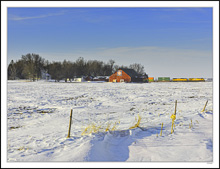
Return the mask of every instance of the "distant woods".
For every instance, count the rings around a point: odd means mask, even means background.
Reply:
[[[21,79],[31,79],[34,81],[37,79],[41,79],[43,74],[47,73],[50,74],[51,78],[56,80],[58,81],[62,79],[71,79],[75,77],[88,76],[94,76],[92,77],[101,76],[109,76],[115,72],[119,68],[131,68],[135,70],[138,74],[144,74],[144,68],[145,67],[140,64],[135,63],[130,65],[129,67],[125,66],[121,66],[115,65],[115,61],[110,59],[107,63],[106,63],[102,61],[94,60],[90,60],[86,61],[83,57],[79,57],[76,61],[69,61],[65,60],[62,62],[56,62],[54,61],[50,62],[46,60],[37,54],[33,54],[28,53],[30,54],[22,55],[22,58],[15,62],[12,59],[8,67],[8,79],[10,80]]]
[[[41,77],[42,70],[44,70],[45,66],[45,61],[43,58],[36,54],[29,54],[25,55],[22,55],[21,59],[15,62],[12,59],[8,67],[8,79],[14,80],[17,79],[32,79],[34,80]]]

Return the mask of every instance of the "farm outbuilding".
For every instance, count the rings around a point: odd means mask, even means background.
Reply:
[[[98,77],[94,77],[93,80],[94,81],[101,81],[108,82],[109,80],[109,76],[96,76]]]
[[[143,82],[143,78],[141,78],[135,70],[131,69],[119,68],[121,69],[119,69],[113,74],[109,77],[109,82]]]
[[[47,73],[46,73],[45,77],[46,75],[46,79],[47,81],[51,79],[51,75]]]
[[[41,71],[41,75],[42,79],[45,79],[47,81],[51,79],[51,75],[49,74],[45,71]]]
[[[85,80],[83,76],[81,77],[74,77],[73,81],[76,82],[84,82]]]

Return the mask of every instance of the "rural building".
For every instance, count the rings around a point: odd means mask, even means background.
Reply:
[[[149,81],[148,76],[145,72],[145,74],[139,76],[140,79],[141,77],[140,81],[145,82],[143,83],[148,83]],[[142,79],[143,80],[141,80],[141,79]]]
[[[108,82],[109,80],[109,76],[96,76],[98,77],[94,77],[93,80],[94,81],[103,81]]]
[[[49,74],[45,71],[41,71],[41,75],[42,79],[47,80],[47,81],[51,79],[51,75]]]
[[[93,78],[95,77],[91,76],[87,76],[83,79],[85,79],[85,81],[93,81]]]
[[[143,82],[143,78],[139,76],[137,72],[135,70],[131,69],[119,68],[121,69],[119,69],[113,74],[109,77],[109,82]]]
[[[46,80],[50,80],[51,79],[51,75],[47,73],[46,74]]]
[[[81,77],[74,77],[73,81],[76,82],[84,82],[85,80],[83,76]]]

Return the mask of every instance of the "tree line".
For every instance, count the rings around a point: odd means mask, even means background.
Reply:
[[[29,53],[25,55],[22,55],[21,59],[15,62],[12,59],[8,67],[8,79],[10,80],[21,79],[31,79],[34,81],[37,79],[41,79],[42,77],[42,73],[47,73],[51,75],[51,78],[56,80],[57,81],[58,81],[62,79],[68,80],[66,79],[71,79],[75,77],[88,76],[96,77],[97,76],[109,76],[119,69],[120,68],[129,68],[133,69],[139,74],[144,74],[144,68],[145,67],[140,64],[134,63],[135,64],[130,64],[129,67],[121,65],[121,66],[115,64],[115,61],[111,59],[106,63],[102,61],[94,60],[90,60],[86,61],[83,57],[79,57],[76,61],[69,61],[65,60],[61,62],[59,61],[55,61],[49,62],[51,61],[46,60],[37,54],[31,53],[33,54]]]

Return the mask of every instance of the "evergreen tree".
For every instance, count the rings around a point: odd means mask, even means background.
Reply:
[[[8,67],[8,79],[13,80],[17,79],[16,78],[16,69],[15,64],[13,60],[12,59]]]

